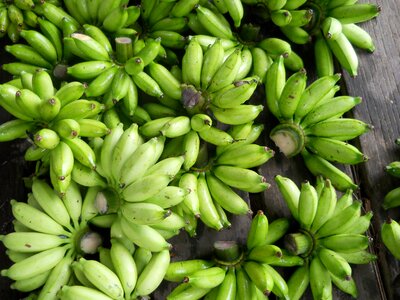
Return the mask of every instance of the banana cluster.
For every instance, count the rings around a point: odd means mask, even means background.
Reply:
[[[269,224],[268,220],[262,211],[259,211],[252,221],[245,248],[240,246],[234,241],[218,241],[214,243],[214,260],[197,259],[182,261],[171,262],[165,276],[165,280],[181,283],[168,295],[167,299],[199,299],[203,297],[207,299],[263,299],[272,293],[279,297],[288,298],[288,287],[285,280],[272,266],[298,266],[304,263],[301,257],[291,255],[272,244],[284,235],[289,227],[289,220],[284,218],[278,219]]]
[[[4,84],[0,85],[1,93],[0,105],[18,119],[6,122],[1,125],[1,141],[9,141],[19,138],[30,138],[32,145],[26,150],[25,159],[29,161],[35,161],[40,160],[45,164],[49,165],[50,177],[53,185],[61,194],[65,192],[69,185],[72,171],[75,160],[88,167],[95,168],[95,154],[88,144],[81,137],[93,137],[106,135],[110,131],[103,122],[95,119],[105,107],[97,101],[81,99],[85,89],[85,85],[79,82],[69,82],[58,90],[54,89],[52,79],[46,71],[38,70],[33,75],[29,73],[22,73],[16,85]]]
[[[390,252],[396,259],[400,259],[400,254],[399,250],[400,242],[400,224],[396,221],[388,217],[388,220],[382,225],[381,232],[381,238],[384,244]],[[387,193],[383,201],[382,207],[386,210],[400,206],[400,186]],[[394,161],[386,166],[386,171],[391,175],[397,178],[400,177],[400,161]],[[396,144],[400,145],[400,139],[396,139]]]
[[[72,271],[71,267],[78,258],[88,254],[93,254],[97,252],[102,240],[99,234],[89,229],[87,221],[90,215],[89,196],[82,197],[79,185],[72,183],[61,200],[56,193],[44,180],[34,179],[32,185],[32,192],[28,197],[27,203],[11,200],[12,211],[14,218],[14,231],[0,237],[1,241],[7,249],[6,254],[13,264],[7,269],[1,271],[1,276],[6,276],[13,280],[11,288],[24,292],[30,292],[34,291],[39,299],[58,299],[57,294],[63,285],[69,283],[72,278]]]
[[[212,44],[214,39],[219,38],[225,46],[229,41],[243,47],[246,52],[242,56],[246,63],[256,71],[254,73],[263,79],[266,71],[272,62],[272,60],[281,55],[285,56],[285,65],[289,70],[297,71],[303,67],[303,62],[299,55],[293,51],[291,45],[287,42],[281,39],[273,37],[263,38],[260,34],[260,28],[251,24],[241,24],[243,6],[240,1],[223,1],[205,2],[196,7],[196,13],[189,14],[189,27],[198,37],[202,42],[203,46],[207,46],[207,44]],[[229,22],[223,14],[229,13],[233,20],[235,27],[241,26],[237,33],[233,31]]]
[[[64,76],[63,69],[55,67],[64,60],[63,44],[61,31],[51,22],[41,18],[37,19],[40,30],[30,30],[24,29],[20,31],[20,36],[25,40],[27,44],[17,44],[5,46],[5,50],[14,56],[19,61],[5,64],[1,67],[6,71],[15,77],[20,77],[22,72],[34,74],[39,69],[45,70],[52,74],[57,78],[61,78]]]
[[[0,2],[0,39],[6,35],[7,35],[11,41],[11,42],[16,43],[20,37],[21,31],[29,27],[33,28],[37,27],[39,22],[38,13],[40,13],[40,9],[37,9],[37,5],[39,1],[25,0],[18,0],[8,1],[4,0]],[[55,5],[60,5],[60,1],[57,0],[53,1],[46,1],[51,2]]]
[[[170,184],[180,170],[184,160],[183,156],[176,156],[163,159],[159,159],[164,149],[165,137],[155,137],[145,141],[139,133],[137,124],[133,124],[124,131],[122,123],[110,130],[112,131],[104,139],[98,138],[91,143],[98,159],[95,170],[76,162],[72,171],[72,179],[81,185],[90,187],[95,196],[92,204],[94,217],[90,222],[94,225],[120,231],[120,234],[138,246],[157,252],[168,249],[172,246],[165,240],[179,233],[179,229],[185,226],[184,220],[170,209],[172,207],[181,202],[189,191]]]
[[[293,74],[286,80],[283,57],[273,63],[266,76],[266,101],[270,112],[280,120],[280,124],[270,131],[270,137],[284,154],[288,157],[292,157],[298,154],[302,155],[308,169],[315,175],[320,174],[329,179],[336,188],[342,191],[357,188],[349,177],[330,162],[336,162],[344,164],[357,164],[369,159],[355,147],[346,142],[357,137],[370,130],[371,126],[359,120],[342,117],[345,113],[361,102],[361,98],[348,96],[334,97],[339,88],[336,84],[340,78],[339,74],[321,77],[306,88],[307,78],[305,69]]]
[[[380,11],[380,7],[375,4],[357,3],[357,0],[342,0],[338,1],[332,0],[325,1],[319,0],[315,1],[307,0],[288,0],[254,1],[244,1],[252,5],[258,5],[258,9],[263,9],[267,11],[267,19],[279,27],[283,34],[292,42],[296,44],[305,44],[309,42],[314,38],[314,51],[317,73],[319,77],[333,75],[334,73],[334,64],[333,57],[335,57],[343,68],[352,76],[356,76],[358,69],[358,58],[354,47],[372,52],[376,49],[370,34],[356,24],[376,18]]]
[[[233,126],[227,132],[212,127],[208,121],[206,126],[203,120],[207,120],[207,115],[197,114],[191,118],[199,119],[191,123],[193,128],[200,125],[210,127],[202,130],[209,131],[209,139],[205,139],[203,131],[198,132],[192,128],[186,135],[167,140],[161,159],[182,155],[184,159],[181,170],[177,175],[173,183],[183,189],[191,191],[175,209],[187,222],[185,228],[192,237],[196,234],[197,218],[199,218],[209,227],[220,230],[231,226],[226,212],[239,215],[252,213],[248,205],[237,192],[242,191],[256,193],[266,190],[269,186],[264,177],[250,169],[261,165],[273,157],[274,152],[266,147],[254,144],[262,131],[263,127],[252,122],[239,126]],[[201,138],[207,141],[202,142]]]
[[[147,296],[155,290],[162,281],[169,265],[170,259],[170,254],[167,249],[157,253],[152,253],[141,248],[130,250],[122,243],[116,239],[111,239],[111,245],[110,249],[104,248],[101,250],[100,261],[82,258],[72,263],[72,268],[74,276],[73,282],[67,284],[62,287],[58,295],[60,299],[68,300],[77,299],[87,300],[96,299],[136,299]]]
[[[317,13],[321,15],[322,11],[324,17],[314,21],[319,28],[316,34],[316,40],[314,45],[314,49],[317,73],[321,76],[333,75],[334,69],[333,56],[337,59],[342,67],[352,76],[356,76],[358,69],[358,58],[354,47],[373,52],[375,48],[372,38],[367,32],[356,24],[370,20],[377,16],[380,11],[380,7],[375,4],[361,4],[356,1],[329,1],[324,8],[322,4],[319,8],[321,11]]]
[[[123,0],[103,1],[97,0],[93,1],[85,0],[80,1],[72,0],[66,0],[64,3],[67,12],[81,25],[88,24],[98,26],[105,30],[107,32],[119,34],[122,30],[124,33],[124,29],[134,25],[140,15],[140,6],[129,6],[129,1]]]
[[[369,229],[372,212],[361,215],[362,205],[360,201],[353,199],[352,190],[348,190],[341,198],[337,199],[336,192],[329,179],[324,180],[319,175],[315,187],[308,182],[304,182],[299,189],[295,183],[288,178],[279,175],[275,177],[279,189],[293,217],[299,224],[298,232],[286,234],[284,238],[285,248],[293,255],[299,255],[305,259],[306,263],[295,271],[288,281],[289,299],[300,299],[310,284],[314,299],[330,299],[332,295],[332,283],[345,293],[357,298],[357,288],[352,276],[351,264],[366,264],[378,258],[367,251],[370,240],[364,233]]]

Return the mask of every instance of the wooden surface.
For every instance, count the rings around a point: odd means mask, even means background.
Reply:
[[[367,265],[353,267],[353,274],[359,290],[359,299],[400,299],[400,262],[395,260],[386,250],[382,244],[379,235],[380,227],[388,215],[400,220],[400,214],[398,208],[387,212],[382,210],[381,205],[384,195],[392,189],[400,185],[400,181],[391,177],[384,172],[384,167],[392,161],[400,159],[400,148],[393,143],[400,135],[400,4],[398,0],[379,0],[378,3],[383,7],[379,18],[360,25],[370,33],[376,44],[376,51],[372,55],[362,51],[358,51],[360,63],[359,74],[356,78],[350,78],[346,73],[342,80],[342,93],[362,97],[364,101],[353,110],[354,117],[373,125],[375,129],[353,142],[371,159],[367,162],[344,170],[353,177],[360,186],[357,196],[362,199],[366,210],[373,210],[374,216],[370,235],[373,239],[370,250],[379,256],[378,262]],[[249,195],[253,212],[263,208],[270,220],[289,214],[274,182],[274,176],[278,174],[292,178],[298,184],[307,179],[314,180],[305,167],[300,157],[288,159],[279,153],[268,136],[268,132],[276,123],[273,117],[266,112],[263,119],[266,127],[262,142],[277,151],[275,157],[259,169],[272,185],[265,193]],[[27,192],[24,188],[22,177],[28,176],[32,169],[32,165],[27,164],[22,160],[26,142],[0,143],[0,233],[4,234],[12,230],[9,200],[13,198],[23,201]],[[249,216],[232,217],[232,228],[219,233],[200,226],[198,230],[198,238],[192,239],[184,232],[171,240],[174,245],[173,260],[207,257],[211,254],[212,242],[218,240],[236,240],[244,242],[249,226],[250,220]],[[19,299],[21,294],[9,289],[10,281],[0,276],[0,299]],[[174,284],[163,283],[154,299],[163,299]],[[10,264],[4,252],[4,247],[0,244],[0,269],[6,268]],[[334,288],[334,299],[350,299],[352,298]],[[10,119],[9,115],[0,109],[0,123]],[[2,48],[0,52],[1,61],[8,61]],[[311,60],[306,62],[307,69],[312,70],[313,64]],[[0,77],[2,83],[6,77],[1,72]],[[311,299],[309,292],[304,298]],[[359,0],[360,3],[369,1]]]

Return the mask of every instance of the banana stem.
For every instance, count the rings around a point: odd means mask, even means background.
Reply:
[[[116,58],[119,63],[124,64],[127,60],[133,56],[132,39],[128,37],[117,37],[116,39],[115,37],[116,49]]]
[[[305,142],[304,132],[300,127],[293,124],[280,124],[273,129],[270,134],[270,137],[279,148],[282,153],[287,157],[292,157],[298,154],[303,150]]]
[[[285,247],[290,253],[294,255],[298,255],[307,254],[311,252],[313,246],[313,242],[311,237],[309,235],[302,233],[293,233],[285,236],[284,241]]]
[[[218,261],[227,262],[235,262],[240,258],[242,253],[240,248],[236,241],[216,241],[214,244],[214,252],[215,256]]]

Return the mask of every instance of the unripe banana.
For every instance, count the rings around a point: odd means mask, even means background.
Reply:
[[[377,16],[380,12],[380,6],[373,4],[355,4],[351,5],[346,5],[337,7],[330,10],[329,15],[332,17],[336,18],[343,24],[357,23],[367,21]]]
[[[370,52],[374,52],[375,48],[375,46],[371,36],[363,29],[355,24],[349,23],[351,24],[346,24],[342,25],[342,31],[343,33],[347,38],[350,42],[350,43],[359,48],[364,49]]]
[[[14,280],[22,280],[30,278],[38,275],[51,269],[56,266],[59,261],[63,258],[66,251],[70,245],[61,247],[57,247],[43,251],[37,253],[19,262],[13,264],[9,269],[5,269],[1,271],[1,276],[6,276]]]
[[[367,264],[377,259],[377,256],[365,250],[361,250],[361,251],[352,252],[348,253],[338,252],[343,258],[345,258],[348,263],[355,264]]]
[[[332,282],[328,271],[317,256],[311,260],[309,271],[310,275],[309,276],[311,289],[314,299],[332,299]]]
[[[199,5],[196,9],[198,19],[200,22],[213,36],[228,39],[233,39],[233,35],[229,24],[223,16],[219,16],[217,12],[213,12],[213,11],[205,7]]]
[[[38,299],[52,299],[56,298],[57,294],[63,286],[67,284],[70,279],[72,275],[72,271],[71,266],[73,259],[71,255],[66,255],[51,271],[47,279],[38,296]]]
[[[200,88],[202,70],[203,60],[203,52],[201,47],[196,38],[192,38],[186,49],[185,53],[182,59],[182,80],[186,83],[191,84],[197,88]]]
[[[50,270],[42,273],[36,276],[26,279],[22,280],[18,280],[14,282],[10,285],[10,288],[13,289],[23,292],[30,292],[39,288],[42,287],[48,278],[50,273]]]
[[[197,192],[199,203],[199,207],[200,217],[203,222],[208,226],[217,230],[221,230],[223,228],[223,224],[221,224],[220,217],[218,213],[217,209],[214,203],[206,181],[205,174],[200,172],[197,182]]]
[[[169,265],[166,273],[164,279],[175,282],[180,282],[187,276],[199,270],[206,269],[214,266],[215,262],[211,261],[199,259],[194,259],[192,260],[188,260],[172,262]]]
[[[201,67],[201,77],[200,81],[202,89],[207,89],[214,75],[223,63],[224,51],[221,40],[216,38],[215,42],[204,52],[203,60],[202,58],[203,63]]]
[[[171,73],[168,69],[160,64],[154,63],[156,62],[151,62],[148,67],[151,77],[157,82],[161,89],[167,96],[177,100],[181,99],[182,94],[181,89],[180,83]]]
[[[400,204],[400,187],[398,188],[396,188],[388,192],[385,196],[382,204],[384,209],[387,209],[399,206]]]
[[[61,289],[59,293],[59,295],[60,299],[67,300],[79,299],[86,300],[98,299],[99,300],[109,300],[113,299],[105,294],[93,288],[88,287],[84,286],[72,285],[74,286],[64,285]]]
[[[273,56],[282,56],[286,59],[291,53],[292,52],[291,47],[289,43],[281,39],[275,38],[267,38],[258,43],[258,47],[259,47],[266,51],[267,54]]]
[[[5,247],[9,250],[27,253],[44,251],[53,248],[57,247],[65,243],[67,243],[70,241],[64,236],[59,236],[55,235],[36,232],[13,232],[6,235],[0,236],[1,240]]]
[[[320,239],[321,245],[334,251],[337,252],[349,253],[364,250],[369,246],[369,238],[362,234],[358,234],[346,233],[344,234],[339,234],[330,236]]]
[[[115,268],[115,272],[118,276],[122,285],[125,295],[130,295],[134,289],[136,284],[137,276],[138,276],[136,266],[134,259],[132,255],[126,247],[120,242],[116,239],[112,239],[111,242],[110,256],[114,267]]]
[[[301,154],[302,154],[303,158],[308,169],[315,175],[322,175],[326,178],[330,179],[333,186],[340,191],[344,191],[348,189],[353,189],[351,190],[357,189],[357,185],[353,183],[352,179],[346,174],[333,165],[333,164],[319,156],[310,153],[306,150],[303,150]]]
[[[246,202],[227,185],[220,180],[211,173],[207,171],[206,178],[210,193],[211,193],[213,200],[217,202],[222,208],[234,214],[243,214],[250,213],[250,210]]]
[[[248,261],[244,263],[244,268],[247,274],[259,290],[261,290],[264,295],[267,296],[271,293],[272,290],[274,285],[274,281],[268,270],[265,268],[263,264],[260,264],[256,262],[250,261]]]
[[[134,294],[142,296],[148,295],[154,291],[158,287],[165,275],[170,262],[170,255],[169,250],[163,250],[154,254],[147,265],[142,271],[139,276],[137,280],[136,288]]]
[[[227,58],[215,73],[210,82],[210,84],[207,90],[210,92],[215,92],[221,89],[230,84],[235,80],[236,76],[241,64],[241,57],[240,59],[241,52],[239,49],[235,49],[233,53]]]
[[[309,284],[309,267],[306,263],[305,265],[300,267],[296,269],[287,282],[288,288],[289,294],[288,292],[289,299],[298,300],[299,300],[304,293],[307,288]]]
[[[242,104],[250,99],[258,85],[259,81],[257,77],[253,77],[252,80],[241,80],[236,82],[232,84],[230,89],[226,90],[224,89],[214,95],[211,95],[211,99],[212,103],[219,107],[224,108],[233,108]]]
[[[263,191],[269,187],[269,184],[265,182],[265,178],[262,176],[251,170],[237,167],[229,166],[216,166],[213,170],[213,172],[220,180],[229,185],[236,188],[252,193]]]
[[[170,248],[170,244],[153,228],[147,225],[137,225],[128,221],[123,218],[122,217],[120,221],[124,233],[127,237],[127,238],[140,247],[145,248],[153,252],[158,252]]]
[[[78,161],[83,165],[90,168],[95,169],[96,165],[96,159],[95,154],[94,152],[86,142],[79,138],[74,138],[76,139],[63,139],[63,143],[64,141],[71,149],[74,155],[74,158]]]
[[[394,220],[390,219],[389,219],[382,225],[381,230],[381,238],[385,246],[396,259],[400,259],[400,255],[398,251],[400,243],[400,227],[399,223]]]
[[[74,81],[66,84],[61,87],[54,95],[56,97],[61,101],[62,106],[63,106],[75,100],[79,100],[85,91],[86,87],[86,85],[76,81]]]
[[[339,213],[335,216],[330,219],[317,231],[317,235],[320,237],[330,236],[335,234],[346,233],[348,229],[350,229],[355,222],[357,222],[358,217],[360,216],[361,204],[359,201],[354,201],[351,205],[344,209]]]
[[[308,182],[302,183],[300,193],[298,207],[298,214],[299,222],[304,229],[310,229],[316,214],[318,206],[318,196],[316,191],[314,187]]]
[[[28,132],[32,131],[35,127],[34,123],[23,120],[17,119],[5,122],[0,125],[0,141],[4,142],[5,141],[10,141],[18,138],[22,138],[26,137]]]
[[[347,164],[356,164],[367,161],[369,158],[362,153],[354,146],[342,141],[328,138],[318,137],[312,137],[308,136],[306,143],[306,147],[316,154],[317,152],[319,156],[327,160]]]
[[[229,108],[220,108],[216,106],[212,105],[210,108],[214,115],[217,120],[225,124],[234,125],[238,125],[247,123],[254,120],[260,114],[264,107],[263,105],[249,105],[244,104]]]
[[[321,261],[328,271],[340,279],[350,279],[351,277],[352,272],[351,267],[346,260],[334,251],[324,248],[323,248],[319,251],[318,255]]]
[[[196,114],[191,117],[191,127],[193,130],[198,132],[210,129],[210,128],[212,125],[212,121],[211,117],[205,114]]]
[[[97,61],[93,60],[93,61],[84,62],[76,64],[70,67],[68,67],[67,72],[70,75],[78,79],[83,80],[89,80],[94,78],[98,76],[105,70],[113,66],[114,65],[110,62],[104,61]]]
[[[333,55],[331,50],[327,42],[321,33],[320,35],[317,35],[316,40],[314,44],[315,62],[317,73],[319,77],[330,76],[334,74],[334,68]]]
[[[186,282],[190,283],[190,285],[198,288],[209,289],[213,288],[220,285],[224,279],[225,277],[225,270],[219,267],[212,267],[204,269],[198,270],[188,275],[184,280],[184,282]]]
[[[339,33],[337,39],[333,40],[332,39],[328,40],[328,44],[333,53],[338,60],[342,67],[353,77],[357,76],[358,62],[358,58],[356,53],[353,47],[347,38],[343,33]]]
[[[278,118],[281,118],[281,113],[279,107],[279,100],[286,82],[286,73],[284,63],[284,58],[281,56],[279,56],[267,71],[265,81],[265,85],[266,101],[268,108],[272,114]]]

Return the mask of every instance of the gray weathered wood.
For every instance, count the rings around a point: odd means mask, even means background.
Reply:
[[[353,79],[345,77],[348,93],[362,97],[364,101],[354,109],[355,117],[370,123],[374,126],[374,130],[360,137],[360,143],[364,152],[371,159],[357,168],[360,176],[363,196],[370,201],[372,209],[375,213],[374,220],[374,246],[379,254],[379,265],[388,299],[399,299],[400,293],[393,282],[400,271],[400,264],[388,252],[381,242],[379,232],[382,224],[388,215],[399,219],[398,208],[385,213],[381,206],[384,196],[392,189],[400,185],[400,181],[393,178],[384,171],[385,166],[389,163],[400,158],[400,148],[394,144],[394,140],[400,136],[400,50],[398,42],[400,33],[399,27],[400,23],[399,18],[400,8],[396,0],[382,2],[382,12],[378,18],[362,25],[371,35],[376,43],[376,51],[372,54],[359,51],[360,64],[359,75]]]

